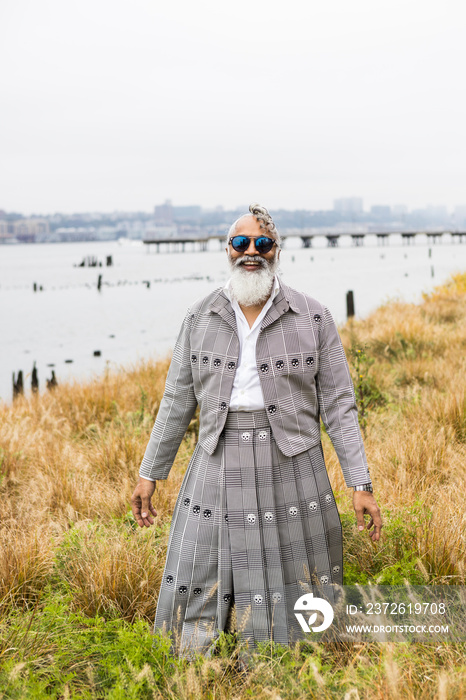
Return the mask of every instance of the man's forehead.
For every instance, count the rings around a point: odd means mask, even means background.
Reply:
[[[275,235],[270,233],[265,227],[261,228],[259,223],[255,217],[251,214],[246,214],[238,219],[235,229],[235,234],[244,233],[248,233],[252,235],[265,235],[274,239],[277,237]]]

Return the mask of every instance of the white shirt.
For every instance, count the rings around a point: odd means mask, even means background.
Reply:
[[[231,302],[235,314],[240,347],[238,361],[228,410],[235,411],[252,411],[264,409],[265,407],[259,376],[256,365],[256,345],[260,330],[261,323],[280,289],[277,277],[275,275],[272,293],[251,328],[248,323],[237,301],[230,294],[230,279],[223,290]]]

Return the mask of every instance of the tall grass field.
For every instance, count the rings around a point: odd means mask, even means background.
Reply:
[[[137,529],[129,506],[139,467],[163,393],[169,359],[118,369],[88,383],[62,384],[45,394],[19,398],[11,405],[0,404],[0,698],[63,698],[158,699],[187,700],[339,698],[343,700],[406,698],[447,700],[466,697],[466,657],[464,645],[444,643],[304,643],[291,648],[263,644],[247,669],[236,663],[241,644],[233,635],[223,635],[216,655],[188,660],[170,657],[170,639],[151,635],[171,516],[182,478],[197,439],[197,418],[192,421],[167,482],[159,482],[153,500],[158,516],[153,529]],[[351,498],[329,439],[323,434],[325,457],[344,528],[345,584],[465,584],[466,498],[466,272],[426,295],[420,306],[392,300],[362,321],[352,320],[339,329],[353,376],[374,490],[384,518],[383,538],[377,545],[356,529]]]

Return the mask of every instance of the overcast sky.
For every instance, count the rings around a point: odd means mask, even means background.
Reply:
[[[405,204],[412,208],[427,204],[466,205],[466,107],[465,84],[466,52],[466,3],[462,0],[230,0],[123,0],[0,0],[0,209],[25,213],[131,210],[148,210],[170,197],[174,204],[234,207],[257,200],[269,208],[331,208],[336,197],[362,196],[366,208],[373,204]]]

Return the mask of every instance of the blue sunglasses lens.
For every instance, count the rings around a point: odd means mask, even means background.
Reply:
[[[275,243],[273,239],[264,236],[260,236],[254,240],[256,250],[260,254],[265,254],[269,252],[272,248]],[[241,235],[239,235],[234,237],[230,240],[231,244],[235,251],[240,252],[245,252],[248,248],[250,244],[251,238]]]

